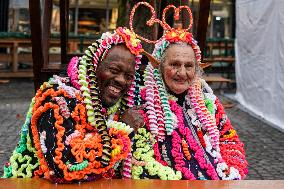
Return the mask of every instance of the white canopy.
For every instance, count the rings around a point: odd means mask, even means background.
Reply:
[[[281,129],[284,130],[284,0],[236,0],[236,71],[237,91],[236,98],[244,107]]]

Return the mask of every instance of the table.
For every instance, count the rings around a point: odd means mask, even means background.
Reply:
[[[5,48],[9,49],[9,53],[0,53],[0,62],[11,62],[11,69],[0,70],[0,78],[21,77],[33,77],[33,69],[18,69],[19,62],[24,62],[24,63],[32,66],[33,64],[31,51],[23,53],[19,53],[19,48],[31,48],[32,44],[30,38],[0,38],[0,48]],[[92,43],[95,39],[89,39],[83,40],[79,39],[71,38],[68,43],[69,52],[73,52],[83,51],[83,49]],[[61,67],[57,64],[61,62],[61,55],[58,53],[49,53],[49,62],[58,62],[54,64],[49,64],[48,68],[43,69],[53,69],[57,70]],[[50,47],[60,47],[60,40],[54,38],[50,40]]]
[[[121,180],[117,179],[111,180],[100,180],[91,182],[71,184],[54,184],[44,179],[0,179],[0,189],[47,189],[51,188],[62,189],[74,189],[78,188],[83,189],[186,189],[184,188],[191,189],[265,189],[269,188],[274,189],[284,189],[284,181],[276,180],[259,180],[255,181],[251,180],[241,181],[189,181],[185,180],[181,181],[172,181],[150,180]]]

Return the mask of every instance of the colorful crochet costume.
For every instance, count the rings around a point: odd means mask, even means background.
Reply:
[[[244,179],[248,172],[243,145],[228,119],[220,102],[206,82],[199,76],[196,77],[180,105],[177,102],[178,99],[174,96],[169,94],[161,75],[160,70],[149,64],[145,71],[144,79],[145,87],[141,92],[141,98],[145,101],[146,107],[143,112],[146,128],[140,128],[134,138],[132,166],[132,178],[136,179],[151,178],[169,180],[183,179],[196,180],[204,180],[208,179],[217,180],[235,180]],[[181,43],[185,43],[192,47],[195,54],[196,62],[196,66],[199,66],[201,62],[201,53],[196,41],[192,38],[192,34],[184,29],[172,29],[165,23],[165,19],[162,21],[156,20],[154,12],[151,19],[163,26],[166,31],[163,37],[157,41],[153,54],[153,56],[160,61],[165,51],[170,44]],[[186,9],[189,13],[191,22],[189,29],[192,24],[192,17],[189,7],[184,6],[177,8],[172,5],[170,5],[164,9],[163,15],[171,8],[175,8],[175,18],[178,18],[181,9]],[[144,2],[136,5],[135,9],[140,5],[145,5],[153,10],[148,3]]]
[[[119,28],[112,33],[104,33],[101,38],[89,46],[82,58],[74,57],[68,66],[68,77],[53,76],[49,81],[44,83],[33,98],[23,126],[21,132],[20,140],[9,161],[4,167],[4,178],[11,178],[43,177],[51,180],[57,183],[77,181],[88,181],[103,177],[104,178],[112,178],[117,176],[129,178],[130,174],[131,142],[128,135],[134,130],[125,124],[118,121],[118,112],[122,113],[127,108],[139,104],[139,89],[136,84],[140,78],[139,73],[135,71],[135,77],[129,90],[114,106],[106,110],[102,106],[99,96],[99,89],[97,85],[96,69],[98,65],[113,45],[124,43],[135,57],[135,70],[138,70],[141,58],[139,54],[142,50],[140,42],[131,31],[125,28]]]

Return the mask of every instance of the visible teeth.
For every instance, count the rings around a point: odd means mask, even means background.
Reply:
[[[110,86],[109,89],[116,93],[120,93],[121,90],[118,89],[112,86]]]

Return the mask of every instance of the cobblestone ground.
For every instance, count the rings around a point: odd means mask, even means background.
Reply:
[[[25,113],[27,112],[30,101],[34,94],[33,82],[30,80],[15,80],[10,82],[6,84],[0,84],[0,167],[1,165],[0,172],[1,177],[3,173],[3,166],[4,162],[8,161],[9,158],[18,141],[19,137],[19,132],[24,121],[25,117]]]
[[[234,107],[225,109],[230,119],[232,124],[236,130],[242,141],[244,141],[247,160],[249,164],[249,173],[246,179],[253,180],[257,179],[276,180],[280,180],[284,179],[284,133],[274,128],[260,120],[253,117],[240,109],[238,104],[234,103],[235,105]],[[223,103],[230,100],[223,97],[221,97]]]
[[[279,131],[259,120],[251,116],[247,113],[238,108],[238,104],[234,103],[234,107],[226,109],[227,114],[238,133],[241,139],[245,144],[247,159],[249,163],[249,174],[247,179],[284,179],[284,133]],[[18,134],[21,126],[24,121],[24,117],[34,93],[33,84],[31,80],[19,80],[15,81],[13,80],[6,84],[0,84],[0,167],[0,175],[2,175],[3,171],[2,167],[3,163],[7,161],[18,140],[19,136]],[[231,102],[227,99],[221,96],[221,101],[224,103]]]

